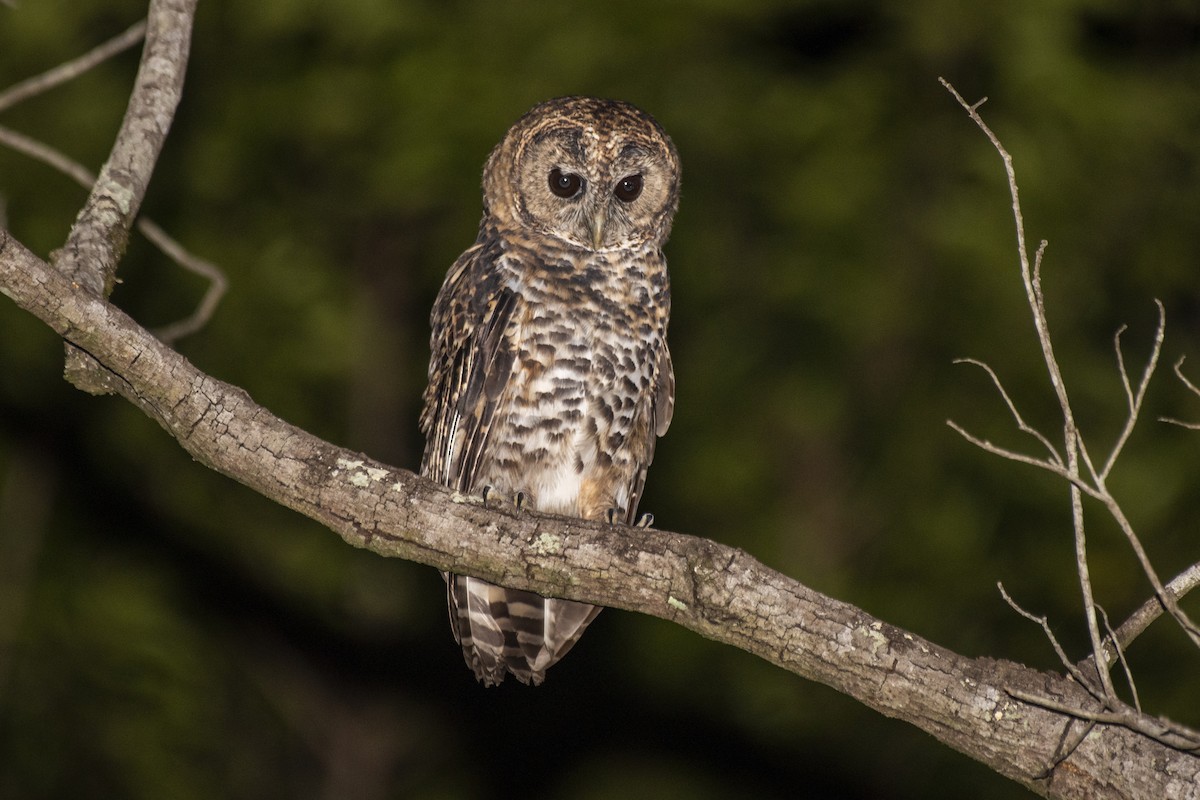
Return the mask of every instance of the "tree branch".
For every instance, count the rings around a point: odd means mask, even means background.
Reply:
[[[145,45],[131,98],[113,148],[56,261],[56,266],[73,280],[98,295],[107,296],[111,293],[118,261],[123,253],[129,230],[140,206],[181,97],[196,0],[152,0],[148,13]]]
[[[550,595],[635,611],[675,622],[713,640],[733,645],[801,676],[824,683],[889,716],[903,719],[1032,789],[1052,797],[1189,796],[1178,787],[1200,787],[1200,760],[1119,725],[1099,725],[1052,771],[1064,733],[1074,722],[1057,710],[1017,699],[1016,691],[1101,715],[1108,711],[1072,680],[1006,662],[963,657],[872,617],[864,611],[814,591],[762,565],[744,552],[704,539],[656,530],[637,530],[534,513],[484,509],[476,500],[316,438],[258,407],[244,391],[202,373],[117,308],[71,282],[0,229],[0,290],[103,366],[108,385],[161,424],[198,461],[331,528],[353,546]]]

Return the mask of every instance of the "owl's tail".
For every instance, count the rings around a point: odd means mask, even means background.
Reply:
[[[447,576],[447,587],[450,622],[456,639],[462,647],[465,659],[480,681],[488,686],[499,685],[509,672],[523,683],[537,685],[543,681],[547,669],[567,654],[602,608],[568,600],[544,598],[531,592],[500,587],[480,579],[452,574]]]

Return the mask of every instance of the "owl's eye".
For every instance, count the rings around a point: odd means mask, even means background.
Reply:
[[[641,174],[635,174],[625,177],[619,181],[614,189],[614,195],[620,200],[626,203],[633,202],[640,194],[643,187],[643,178]]]
[[[564,173],[556,167],[550,171],[548,180],[550,190],[557,196],[564,199],[576,196],[579,192],[583,184],[583,180],[580,175],[573,173]]]

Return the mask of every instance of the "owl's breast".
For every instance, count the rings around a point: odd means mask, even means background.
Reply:
[[[657,349],[666,346],[651,303],[631,303],[601,291],[564,292],[557,298],[534,287],[526,287],[522,318],[516,326],[514,373],[505,408],[499,409],[489,448],[492,457],[482,470],[481,481],[506,491],[524,491],[540,510],[590,518],[610,508],[626,510],[634,474],[648,459],[651,436],[648,408],[653,398],[653,370]]]

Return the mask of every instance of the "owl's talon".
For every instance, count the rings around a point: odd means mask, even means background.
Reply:
[[[641,515],[635,524],[635,527],[641,529],[648,529],[652,527],[655,519],[653,514],[648,512]]]
[[[608,508],[605,512],[605,519],[608,525],[614,525],[617,517],[618,509],[614,508]]]
[[[482,503],[485,509],[500,508],[509,503],[518,511],[525,509],[529,501],[528,495],[524,491],[519,491],[510,496],[496,489],[490,485],[485,485],[480,492]]]

